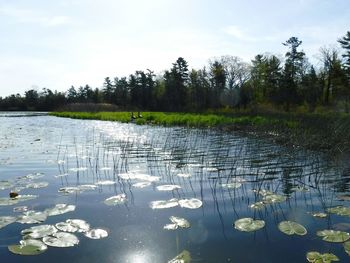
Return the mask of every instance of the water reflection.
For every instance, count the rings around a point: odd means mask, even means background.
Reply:
[[[280,262],[280,258],[286,258],[287,262],[304,262],[307,250],[323,249],[327,246],[310,234],[302,238],[288,239],[276,228],[281,221],[292,220],[304,225],[312,233],[320,229],[348,227],[340,216],[330,215],[323,219],[311,216],[317,212],[326,212],[329,207],[341,204],[347,204],[349,200],[340,201],[336,196],[349,194],[349,173],[343,160],[330,161],[327,155],[283,147],[254,137],[203,130],[141,126],[104,122],[71,120],[37,116],[35,122],[29,118],[20,118],[16,125],[8,119],[1,128],[0,152],[0,172],[9,178],[29,171],[46,173],[49,187],[38,192],[45,200],[29,204],[43,209],[57,203],[71,203],[77,206],[74,216],[84,219],[98,227],[108,227],[110,235],[103,243],[101,250],[108,248],[109,253],[98,255],[106,260],[115,257],[109,262],[166,262],[184,250],[188,250],[200,262],[225,262],[230,259],[242,262]],[[203,206],[194,210],[178,207],[152,211],[150,203],[156,200],[168,200],[173,198],[180,199],[197,198],[203,202]],[[243,216],[266,221],[265,229],[249,234],[236,232],[232,223]],[[191,224],[190,229],[163,230],[163,226],[168,223],[170,215],[186,218]],[[103,203],[108,197],[125,194],[127,201],[115,206],[108,206]],[[282,201],[268,203],[262,194],[265,190],[287,199]],[[76,254],[84,254],[91,245],[82,243],[76,248]],[[167,191],[159,191],[159,185],[177,185],[182,187]],[[93,252],[92,262],[100,261]],[[11,213],[8,209],[1,212],[3,216]],[[339,252],[339,248],[329,247],[331,251]],[[71,192],[57,190],[70,187]],[[16,138],[21,136],[20,144]],[[30,154],[23,150],[30,149]]]

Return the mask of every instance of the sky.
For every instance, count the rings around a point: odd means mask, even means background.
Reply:
[[[319,63],[317,59],[320,47],[329,46],[338,46],[336,41],[350,30],[350,0],[342,0],[188,0],[21,0],[0,0],[0,96],[4,97],[16,93],[23,95],[26,90],[47,88],[52,90],[65,91],[73,85],[77,87],[88,84],[94,88],[102,86],[105,77],[123,77],[140,70],[150,69],[160,74],[164,70],[169,69],[178,57],[184,57],[190,68],[201,68],[207,64],[210,58],[225,55],[237,56],[248,62],[258,54],[267,52],[282,56],[288,50],[281,44],[294,35],[303,41],[301,48],[305,51],[311,62],[315,64]]]

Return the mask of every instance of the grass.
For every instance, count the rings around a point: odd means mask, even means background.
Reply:
[[[200,114],[190,113],[143,112],[142,113],[143,118],[135,118],[134,123],[141,125],[146,124],[150,125],[173,126],[180,126],[202,128],[217,128],[227,131],[236,130],[253,132],[259,136],[264,136],[269,139],[286,144],[304,146],[308,148],[320,150],[350,151],[350,118],[348,114],[332,113],[301,113],[269,112],[255,113],[247,111],[224,111],[220,112],[213,112]],[[65,117],[79,119],[89,119],[109,121],[117,121],[126,123],[131,121],[131,112],[53,112],[49,115],[60,117]]]

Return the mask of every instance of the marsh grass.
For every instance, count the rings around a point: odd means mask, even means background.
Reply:
[[[274,111],[265,111],[258,114],[252,111],[218,111],[199,114],[193,113],[142,112],[142,118],[131,119],[131,112],[53,112],[49,115],[60,117],[65,117],[79,119],[90,119],[108,121],[118,121],[124,123],[132,122],[141,125],[180,126],[195,128],[217,128],[227,131],[238,130],[266,136],[266,138],[285,144],[297,146],[304,146],[307,148],[321,150],[334,150],[338,152],[342,152],[350,150],[350,117],[346,114],[324,112],[322,113],[289,113]]]

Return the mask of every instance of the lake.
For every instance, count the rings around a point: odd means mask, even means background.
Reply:
[[[349,262],[350,258],[345,251],[344,244],[350,232],[350,162],[347,156],[330,156],[326,154],[278,145],[257,136],[196,129],[143,126],[88,120],[76,120],[53,117],[40,114],[14,113],[0,113],[0,217],[9,217],[9,224],[0,228],[0,254],[3,262],[120,262],[140,263],[191,262],[185,259],[174,260],[178,254],[192,258],[192,262],[257,262],[261,263],[286,262],[307,262],[306,254],[311,251],[334,254],[343,262]],[[26,256],[10,253],[8,246],[19,244],[23,236],[22,230],[35,226],[69,223],[69,219],[80,219],[86,221],[92,229],[101,229],[100,232],[84,230],[80,225],[73,231],[79,242],[67,247],[49,246],[42,254]],[[285,234],[292,231],[289,224],[283,233],[279,228],[282,221],[292,221],[302,225],[294,236]],[[59,236],[55,232],[50,238],[44,237],[45,243],[58,242]],[[10,200],[8,194],[12,191],[20,195]],[[335,230],[330,233],[318,232],[327,229]],[[52,210],[58,204],[63,204],[61,209]],[[242,224],[241,218],[251,218]]]

